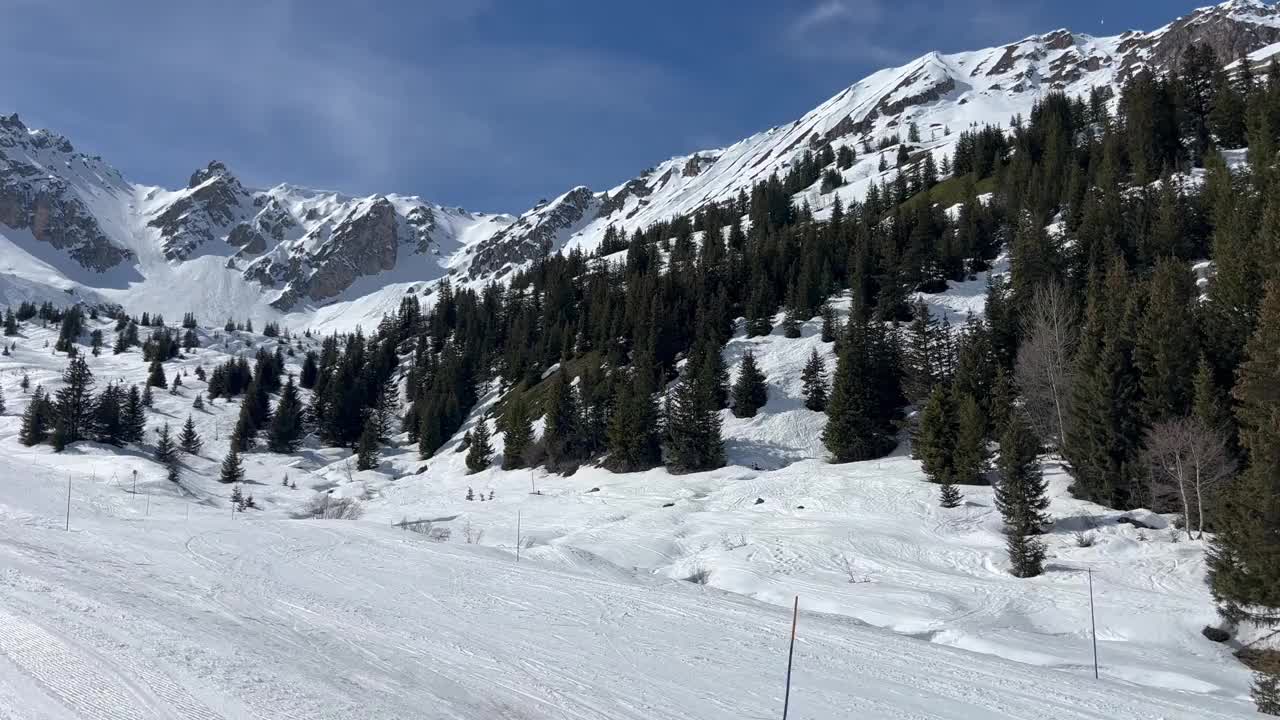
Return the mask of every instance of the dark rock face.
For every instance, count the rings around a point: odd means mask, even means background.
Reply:
[[[653,193],[644,178],[635,178],[626,183],[618,192],[605,198],[599,211],[600,216],[608,216],[623,208],[630,197],[646,198]],[[689,162],[694,162],[691,158]]]
[[[284,247],[251,263],[243,273],[244,277],[268,287],[284,287],[272,306],[287,311],[303,298],[318,302],[335,297],[351,285],[357,278],[390,270],[395,267],[401,240],[398,230],[399,221],[394,207],[386,198],[379,198],[366,207],[354,209],[331,228],[327,225],[317,228],[292,246]]]
[[[416,253],[424,254],[430,251],[433,240],[433,233],[437,227],[437,223],[434,211],[426,206],[417,206],[406,214],[405,221],[414,234]]]
[[[51,151],[61,153],[71,153],[75,150],[65,138],[45,131],[30,133],[16,114],[0,118],[0,223],[16,230],[29,230],[34,238],[65,252],[83,267],[100,273],[117,266],[134,255],[129,250],[116,246],[105,234],[96,220],[67,181],[55,176],[28,162],[22,157],[25,152]]]
[[[160,231],[162,251],[167,259],[186,259],[203,244],[227,233],[229,227],[244,216],[252,205],[252,197],[222,163],[215,161],[191,176],[188,186],[189,193],[171,204],[162,212],[147,223]]]
[[[1245,1],[1226,6],[1219,6],[1203,9],[1177,21],[1151,45],[1151,62],[1160,67],[1175,67],[1189,47],[1198,43],[1208,44],[1224,64],[1233,61],[1250,52],[1280,41],[1280,28],[1246,21],[1249,17],[1280,18],[1280,7]]]
[[[540,208],[521,217],[517,222],[495,234],[480,245],[472,258],[468,274],[473,279],[499,270],[509,265],[527,262],[551,251],[558,236],[567,229],[599,214],[600,203],[590,189],[581,186],[570,191],[552,206]]]

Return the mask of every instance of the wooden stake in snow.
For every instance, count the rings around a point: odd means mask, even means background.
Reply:
[[[69,521],[71,502],[72,479],[70,474],[68,474],[68,488],[67,492],[66,515],[64,531],[69,531]]]
[[[516,559],[517,564],[520,559],[520,553],[522,541],[521,540],[521,511],[517,510],[517,536]]]
[[[1099,679],[1096,626],[1093,592],[1092,573],[1091,568],[1087,570],[1088,578],[1090,604],[1091,626],[1095,679]]]
[[[798,618],[798,597],[796,595],[793,610],[793,622],[792,624],[786,678],[786,685],[784,697],[784,706],[782,719],[786,720],[789,708],[789,700],[796,633],[796,629]]]

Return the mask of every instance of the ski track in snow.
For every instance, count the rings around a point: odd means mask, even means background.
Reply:
[[[183,486],[173,486],[144,450],[77,444],[61,454],[15,442],[28,397],[17,385],[22,373],[54,390],[65,359],[42,347],[57,331],[27,324],[13,354],[0,360],[8,411],[0,421],[0,616],[0,719],[195,718],[734,718],[777,717],[791,600],[802,597],[793,708],[798,718],[1220,718],[1248,716],[1248,675],[1226,648],[1203,640],[1198,629],[1216,620],[1206,587],[1201,543],[1115,523],[1120,514],[1069,498],[1061,468],[1048,464],[1055,519],[1047,574],[1029,581],[1009,577],[990,488],[965,488],[966,506],[945,512],[904,448],[879,461],[833,467],[819,460],[821,417],[802,408],[798,375],[811,349],[835,363],[814,319],[804,324],[802,339],[734,337],[725,352],[732,374],[750,347],[769,381],[770,402],[757,419],[724,419],[731,467],[678,478],[659,470],[621,476],[588,467],[567,478],[530,470],[465,474],[459,440],[496,398],[488,392],[467,424],[434,459],[420,461],[414,448],[388,449],[378,470],[347,473],[348,452],[307,446],[295,457],[256,452],[244,455],[252,493],[263,509],[232,518],[216,474],[238,406],[217,401],[192,414],[206,443],[200,457],[185,458]],[[210,368],[230,353],[272,349],[276,341],[255,334],[200,331],[205,347],[165,370]],[[353,522],[289,520],[315,490],[366,499],[366,518]],[[157,391],[147,434],[166,421],[177,429],[204,384],[188,373],[178,397]],[[98,380],[143,381],[147,367],[135,353],[88,358]],[[1103,681],[1093,681],[1085,567],[1094,568]],[[399,520],[423,518],[453,532],[445,544],[391,527]],[[1094,517],[1095,546],[1078,549],[1070,534]],[[516,512],[528,547],[514,564]],[[71,532],[63,531],[68,476],[72,479]],[[495,498],[482,503],[463,500],[468,486]],[[680,581],[704,570],[707,586]],[[299,489],[279,486],[287,472]]]

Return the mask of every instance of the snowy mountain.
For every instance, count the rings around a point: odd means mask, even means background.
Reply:
[[[941,157],[950,152],[959,132],[978,124],[1004,125],[1017,114],[1027,115],[1041,95],[1052,90],[1085,97],[1095,86],[1110,90],[1114,98],[1123,82],[1144,67],[1160,73],[1175,67],[1188,47],[1195,43],[1208,43],[1222,59],[1249,57],[1258,64],[1280,51],[1280,7],[1260,0],[1232,0],[1216,6],[1203,8],[1152,32],[1130,32],[1108,37],[1095,37],[1062,29],[997,47],[946,55],[934,51],[900,67],[881,70],[845,89],[793,123],[769,129],[726,147],[675,157],[610,190],[592,194],[578,187],[549,204],[529,211],[508,232],[488,238],[476,255],[525,256],[550,239],[556,247],[596,248],[610,225],[629,232],[715,202],[726,201],[776,173],[783,175],[806,150],[852,148],[859,156],[854,166],[840,171],[845,184],[832,195],[821,195],[816,184],[801,194],[815,210],[830,206],[836,194],[845,202],[863,197],[870,182],[883,179],[878,167],[879,151],[865,154],[862,149],[905,138],[912,122],[920,129],[921,141],[912,145]],[[472,271],[492,271],[497,267],[487,262]]]
[[[930,53],[900,67],[882,70],[848,87],[793,123],[766,130],[729,146],[672,158],[605,192],[578,186],[513,218],[442,207],[415,197],[381,194],[355,198],[283,184],[267,190],[247,189],[223,163],[214,162],[192,174],[187,187],[174,191],[132,184],[102,159],[76,152],[70,141],[49,131],[27,129],[15,115],[0,120],[0,227],[6,250],[0,272],[0,300],[88,298],[140,308],[162,304],[215,321],[234,314],[351,325],[343,316],[376,317],[405,293],[449,274],[475,283],[501,277],[542,253],[567,248],[595,249],[609,226],[627,232],[734,197],[774,173],[783,174],[807,151],[853,149],[858,160],[840,171],[841,186],[824,195],[816,182],[799,196],[821,214],[838,197],[845,202],[862,198],[870,184],[886,178],[879,168],[880,152],[893,152],[914,124],[921,140],[910,142],[912,153],[948,154],[962,130],[1029,113],[1037,99],[1052,89],[1080,96],[1102,87],[1114,98],[1120,83],[1144,67],[1161,73],[1174,67],[1191,43],[1207,43],[1223,58],[1247,57],[1258,64],[1280,50],[1280,8],[1260,0],[1234,0],[1196,11],[1155,31],[1096,38],[1062,29],[997,47],[953,54]]]
[[[0,119],[0,232],[5,248],[0,300],[9,303],[41,296],[33,288],[52,286],[90,299],[129,306],[159,303],[178,312],[195,311],[209,322],[246,314],[269,315],[331,302],[358,285],[366,293],[392,282],[433,280],[449,272],[460,249],[506,227],[514,218],[439,206],[415,197],[385,194],[357,198],[285,185],[263,190],[247,189],[225,165],[216,161],[192,174],[186,187],[175,191],[132,184],[105,161],[76,151],[68,139],[44,130],[31,130],[14,115]]]

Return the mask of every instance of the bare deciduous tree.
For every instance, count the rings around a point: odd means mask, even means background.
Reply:
[[[1153,490],[1163,489],[1177,494],[1182,507],[1185,529],[1189,539],[1193,538],[1191,516],[1196,515],[1196,537],[1203,537],[1205,501],[1215,487],[1234,473],[1236,466],[1228,451],[1225,439],[1221,432],[1210,427],[1196,416],[1159,422],[1146,435],[1146,457],[1152,470]]]
[[[1015,376],[1026,403],[1027,416],[1042,439],[1060,448],[1065,435],[1066,405],[1072,381],[1072,356],[1078,337],[1078,311],[1069,292],[1059,284],[1053,283],[1040,286],[1022,317],[1023,340],[1016,359]]]

